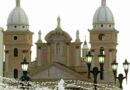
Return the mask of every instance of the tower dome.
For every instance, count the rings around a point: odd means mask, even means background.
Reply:
[[[108,9],[110,8],[106,6],[106,0],[102,0],[102,4],[101,5],[96,11],[93,18],[93,27],[96,28],[110,28],[108,29],[114,28],[114,24],[115,24],[113,15],[110,9]]]
[[[16,6],[11,12],[8,17],[7,24],[9,30],[27,30],[29,25],[28,18],[25,12],[20,6],[20,0],[16,0]]]

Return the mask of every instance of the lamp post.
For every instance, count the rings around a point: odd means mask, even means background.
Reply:
[[[28,83],[30,82],[27,82],[31,80],[29,76],[27,75],[28,73],[27,69],[28,71],[28,67],[29,63],[27,62],[26,57],[24,57],[22,62],[21,63],[23,74],[24,75],[20,78],[22,82],[21,83],[22,87],[20,88],[24,89],[22,90],[29,89],[30,84]]]
[[[118,63],[117,63],[115,59],[111,65],[112,65],[112,68],[114,76],[115,81],[116,83],[116,79],[120,80],[119,81],[119,83],[120,87],[119,85],[120,89],[123,89],[122,84],[123,81],[126,77],[126,82],[127,80],[128,71],[129,67],[129,64],[127,60],[125,60],[123,64],[125,75],[124,77],[123,74],[120,73],[117,78],[117,74]]]
[[[104,60],[105,56],[103,52],[104,52],[104,49],[102,48],[100,48],[100,54],[98,56],[99,61],[100,65],[100,70],[98,70],[98,67],[93,67],[93,70],[91,70],[91,66],[93,57],[93,55],[91,55],[91,51],[89,51],[85,58],[85,61],[88,67],[88,78],[90,78],[90,74],[92,73],[93,74],[94,82],[93,80],[94,86],[94,90],[97,90],[97,84],[96,86],[97,82],[97,77],[100,72],[100,79],[103,80],[104,76],[103,78],[103,73],[104,69],[103,68],[104,64]]]
[[[85,61],[88,67],[88,78],[90,78],[90,70],[93,57],[93,54],[92,56],[90,51],[89,51],[85,58]]]

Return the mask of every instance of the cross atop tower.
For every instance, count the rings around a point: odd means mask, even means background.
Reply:
[[[102,0],[101,4],[102,6],[106,6],[106,0]]]
[[[20,0],[16,0],[16,7],[20,7]]]

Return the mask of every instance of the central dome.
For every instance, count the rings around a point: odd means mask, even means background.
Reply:
[[[60,22],[60,17],[58,17],[57,20],[57,28],[56,26],[55,30],[53,30],[50,32],[45,36],[45,40],[48,42],[55,39],[60,39],[60,36],[65,37],[63,38],[67,41],[71,41],[72,39],[70,35],[66,32],[61,29]],[[57,36],[58,36],[58,37],[57,38]]]

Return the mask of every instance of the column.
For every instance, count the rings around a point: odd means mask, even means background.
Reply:
[[[51,54],[50,43],[47,43],[47,52],[48,50],[47,57],[47,61],[49,65],[51,62]]]
[[[67,66],[71,65],[70,64],[70,47],[69,43],[65,44],[67,45],[67,60],[66,63],[67,61]]]
[[[81,65],[80,56],[80,46],[78,45],[76,46],[75,55],[75,66],[80,66]]]
[[[41,47],[38,47],[38,66],[41,66],[42,62],[41,61]]]
[[[4,71],[5,76],[8,76],[8,71],[9,73],[8,68],[8,59],[9,51],[7,50],[5,50],[5,73]]]

